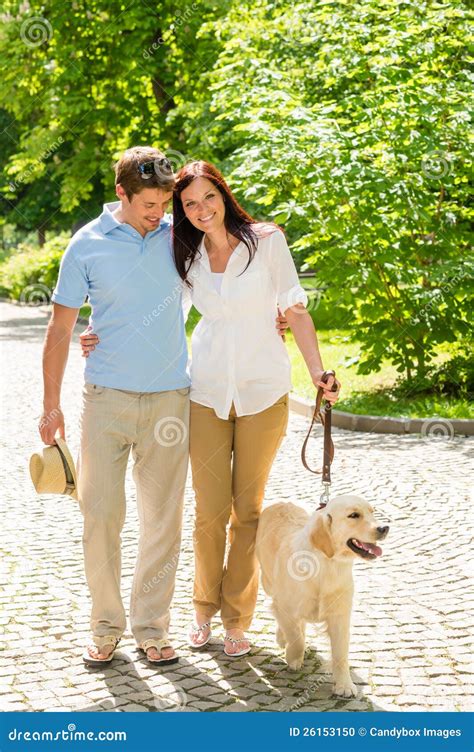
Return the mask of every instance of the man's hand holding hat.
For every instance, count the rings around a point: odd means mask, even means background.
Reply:
[[[60,437],[65,441],[65,428],[64,417],[60,407],[57,406],[50,409],[45,408],[39,422],[39,430],[42,441],[47,445],[51,445],[55,444],[55,437],[58,432]]]

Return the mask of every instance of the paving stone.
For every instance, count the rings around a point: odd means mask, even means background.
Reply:
[[[196,708],[199,710],[205,711],[214,710],[218,710],[219,706],[216,703],[207,701],[194,701],[188,704],[190,705],[188,706]]]
[[[181,687],[185,690],[191,690],[195,687],[197,687],[201,686],[200,681],[193,679],[186,679],[182,680],[181,677],[179,681]],[[219,686],[222,688],[226,688],[222,686],[224,682],[221,682]]]
[[[26,712],[30,710],[31,706],[22,702],[16,701],[18,702],[7,703],[4,705],[0,705],[0,710],[3,712]]]
[[[246,704],[238,702],[225,706],[220,709],[224,712],[248,712],[248,708]]]
[[[130,703],[122,706],[120,706],[119,710],[125,712],[149,712],[149,709],[146,707],[141,705],[135,704]]]

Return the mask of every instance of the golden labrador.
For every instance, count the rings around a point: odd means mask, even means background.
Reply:
[[[264,510],[259,521],[256,544],[256,553],[262,569],[262,585],[273,601],[272,608],[277,621],[277,642],[286,652],[286,660],[290,669],[298,670],[304,661],[306,622],[321,622],[326,624],[330,638],[333,668],[334,694],[343,697],[356,696],[357,691],[350,675],[348,657],[353,588],[352,566],[355,559],[374,560],[383,553],[377,542],[387,537],[389,526],[378,526],[372,508],[363,498],[355,496],[339,496],[332,499],[325,508],[310,516],[301,508],[291,503],[281,503],[273,505]]]

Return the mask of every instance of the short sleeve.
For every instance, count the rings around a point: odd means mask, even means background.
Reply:
[[[89,289],[89,283],[84,260],[81,253],[81,247],[84,241],[82,239],[73,237],[70,242],[62,258],[57,283],[52,296],[52,302],[68,307],[75,308],[79,308],[83,305]]]
[[[308,301],[307,294],[300,285],[296,268],[284,235],[279,229],[267,237],[265,241],[268,246],[268,261],[273,284],[277,293],[278,303],[279,307],[283,313],[292,306],[299,304],[306,306]]]

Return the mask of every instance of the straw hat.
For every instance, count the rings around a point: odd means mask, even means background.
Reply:
[[[74,462],[66,443],[62,438],[55,438],[56,444],[44,447],[41,453],[34,453],[30,459],[30,474],[36,490],[39,494],[61,494],[68,495],[77,500],[77,477]]]

